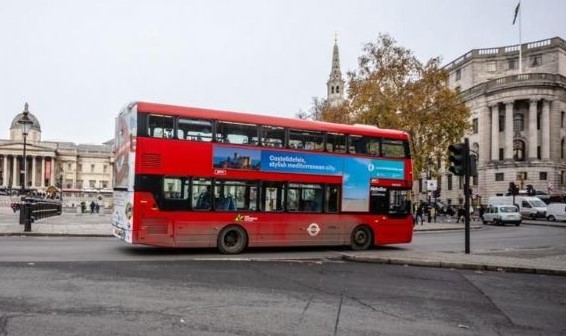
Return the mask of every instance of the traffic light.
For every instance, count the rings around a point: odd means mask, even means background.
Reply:
[[[458,144],[453,144],[448,147],[449,153],[449,160],[450,164],[449,171],[455,175],[460,176],[464,176],[467,168],[467,162],[466,143],[456,143]]]
[[[441,190],[440,188],[433,191],[433,197],[436,198],[440,198],[441,194]]]
[[[519,193],[519,186],[514,183],[516,182],[509,182],[508,194],[511,195],[518,195]]]

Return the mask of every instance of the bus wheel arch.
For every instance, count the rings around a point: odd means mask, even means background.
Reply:
[[[351,235],[350,239],[350,243],[352,250],[366,250],[370,248],[373,244],[374,238],[374,233],[372,229],[368,225],[364,224],[360,224],[353,229]]]
[[[217,239],[217,247],[221,253],[226,254],[239,254],[247,247],[248,243],[248,235],[246,230],[242,226],[234,224],[230,224],[221,229],[219,233]]]

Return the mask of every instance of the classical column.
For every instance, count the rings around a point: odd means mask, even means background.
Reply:
[[[20,186],[20,181],[19,177],[20,175],[18,171],[18,162],[17,157],[15,154],[13,157],[12,164],[13,162],[12,173],[12,188],[15,188]]]
[[[42,156],[41,173],[41,181],[40,186],[43,188],[45,188],[45,156]]]
[[[542,115],[542,125],[541,129],[542,141],[541,145],[542,159],[545,160],[550,160],[550,122],[549,118],[550,112],[550,101],[545,99],[543,100]]]
[[[491,126],[491,159],[495,161],[499,161],[499,108],[498,104],[494,104],[496,105],[491,106],[491,115],[492,119]]]
[[[55,157],[51,157],[51,168],[50,181],[50,185],[54,186],[55,184]]]
[[[510,102],[505,102],[505,147],[504,156],[505,160],[513,160],[513,108],[514,102],[512,101]]]
[[[31,175],[32,187],[36,187],[36,174],[37,176],[36,167],[36,156],[32,156],[32,170]]]
[[[6,155],[4,155],[3,166],[3,186],[7,186],[8,184],[8,156]]]
[[[529,121],[528,144],[528,158],[532,160],[537,159],[537,145],[538,141],[537,126],[537,100],[531,98],[529,109]]]

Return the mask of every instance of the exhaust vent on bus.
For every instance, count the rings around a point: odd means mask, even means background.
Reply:
[[[162,162],[160,154],[144,153],[142,154],[141,155],[141,166],[144,167],[161,167]]]

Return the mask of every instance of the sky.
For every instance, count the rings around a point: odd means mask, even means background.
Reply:
[[[330,73],[335,33],[338,40],[342,73],[355,69],[364,44],[376,42],[380,33],[388,33],[402,46],[411,50],[422,62],[439,55],[445,65],[472,49],[519,44],[519,24],[511,24],[518,0],[341,0],[49,0],[1,0],[0,5],[0,139],[8,139],[10,123],[28,102],[30,111],[40,121],[43,141],[69,141],[82,144],[100,144],[114,137],[114,120],[122,107],[133,101],[142,101],[292,117],[311,108],[313,97],[326,98],[326,82]],[[522,43],[531,42],[558,36],[566,40],[566,0],[521,0]]]

